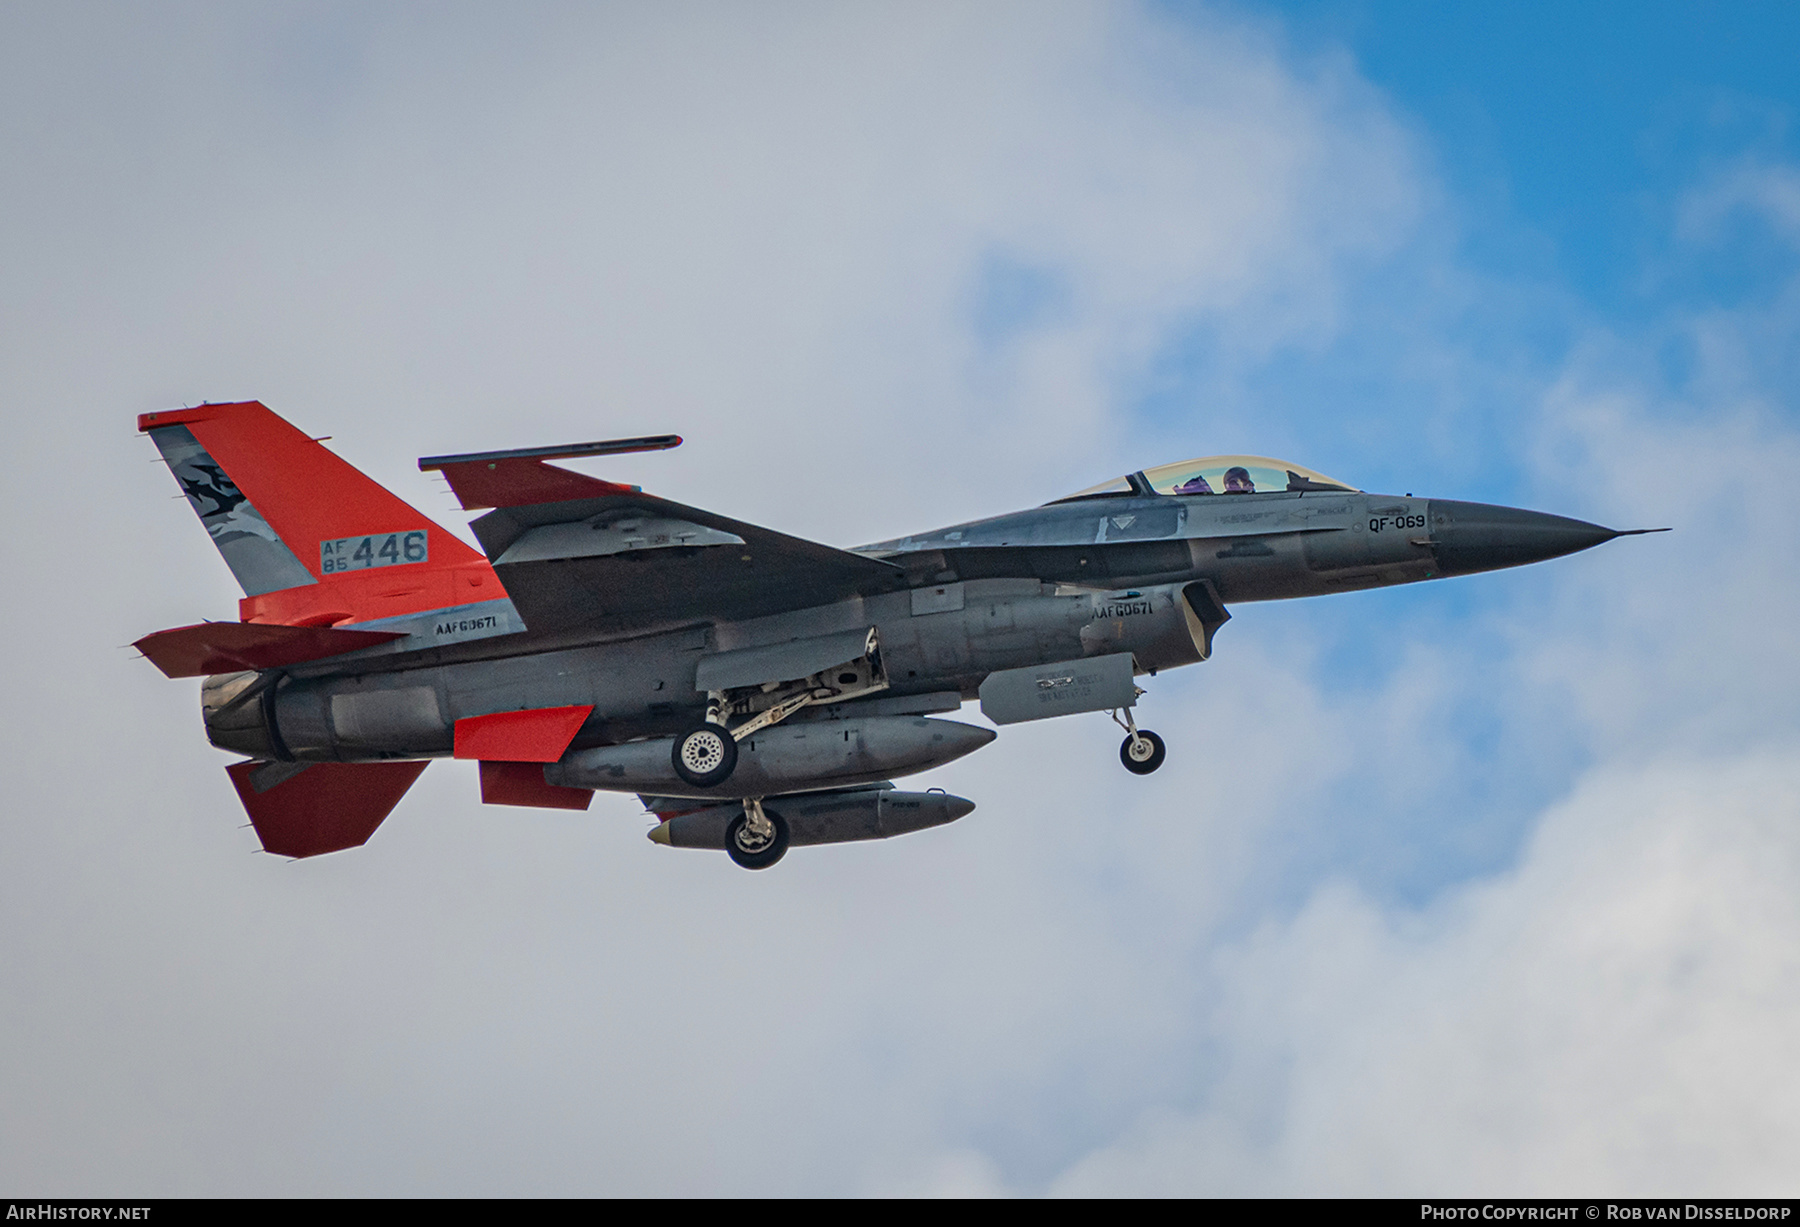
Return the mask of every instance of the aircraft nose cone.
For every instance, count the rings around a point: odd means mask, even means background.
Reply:
[[[1610,540],[1619,535],[1616,531],[1584,521],[1511,507],[1433,499],[1430,504],[1430,539],[1442,574],[1451,575],[1484,571],[1526,564],[1577,552]]]

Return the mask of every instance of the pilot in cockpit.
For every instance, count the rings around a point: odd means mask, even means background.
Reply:
[[[1247,469],[1241,466],[1234,466],[1227,470],[1224,476],[1224,494],[1236,494],[1255,493],[1255,487]]]
[[[1175,487],[1173,493],[1179,495],[1210,495],[1215,493],[1210,486],[1203,474],[1196,474],[1188,480]]]

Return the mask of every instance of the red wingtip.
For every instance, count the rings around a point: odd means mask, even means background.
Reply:
[[[535,459],[503,459],[491,461],[473,461],[443,465],[440,470],[466,511],[589,499],[637,492],[638,487],[609,482],[543,463]]]
[[[548,465],[544,461],[663,450],[679,446],[683,441],[678,435],[658,435],[486,452],[421,457],[418,462],[421,471],[441,471],[466,510],[520,506],[595,498],[613,494],[638,492],[640,487],[609,482]]]

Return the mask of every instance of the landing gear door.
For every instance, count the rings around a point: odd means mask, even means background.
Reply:
[[[707,724],[728,727],[737,741],[778,723],[813,703],[850,701],[889,688],[875,627],[831,635],[718,653],[703,658],[696,667],[696,688],[708,694]]]
[[[795,681],[844,664],[879,659],[873,627],[813,638],[712,654],[698,662],[695,688],[700,691],[731,690]]]
[[[992,722],[1002,725],[1083,712],[1116,710],[1131,707],[1137,698],[1132,654],[1128,652],[1065,662],[990,673],[978,689],[982,711]]]

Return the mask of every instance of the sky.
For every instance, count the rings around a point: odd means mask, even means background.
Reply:
[[[1794,1195],[1800,1136],[1800,537],[1785,492],[1800,464],[1800,23],[1781,5],[1450,6],[1297,0],[1289,4],[274,6],[13,4],[0,11],[0,402],[17,461],[3,492],[14,633],[4,642],[5,820],[0,823],[0,1193],[7,1195]],[[197,718],[197,682],[168,682],[124,645],[152,630],[232,615],[235,586],[132,419],[150,409],[256,397],[446,525],[466,522],[416,456],[677,431],[683,448],[581,467],[781,530],[847,546],[1039,503],[1138,467],[1216,452],[1279,455],[1369,489],[1509,503],[1621,527],[1673,527],[1535,567],[1381,592],[1238,607],[1208,663],[1154,678],[1138,714],[1170,747],[1154,777],[1127,777],[1104,715],[1010,727],[982,753],[909,781],[975,799],[969,818],[892,842],[795,851],[771,873],[649,843],[634,799],[601,796],[587,813],[482,808],[472,765],[434,764],[365,848],[297,863],[262,854]]]

